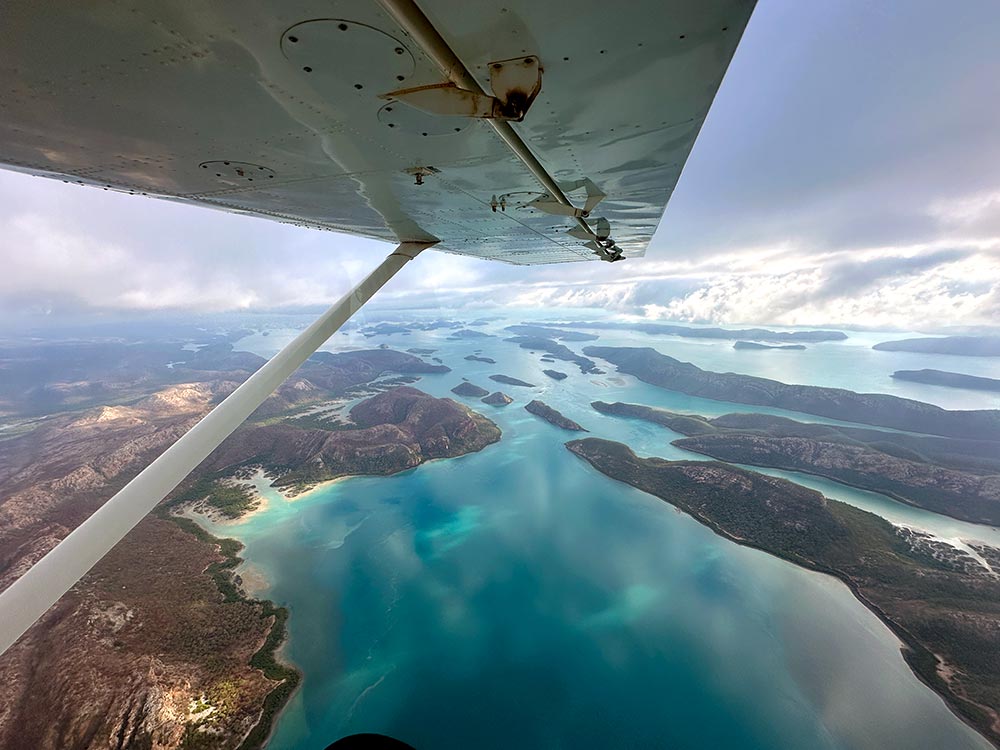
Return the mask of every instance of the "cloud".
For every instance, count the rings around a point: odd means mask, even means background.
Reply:
[[[829,3],[771,0],[759,4],[646,257],[617,264],[589,263],[524,268],[429,252],[405,270],[377,298],[382,306],[479,307],[487,305],[592,307],[628,315],[721,323],[853,324],[934,327],[995,324],[1000,317],[1000,142],[995,135],[1000,99],[986,95],[1000,78],[1000,58],[993,53],[1000,6],[992,0],[966,0],[958,7],[922,0],[891,7],[862,0]],[[166,202],[86,189],[13,173],[0,173],[0,313],[189,310],[265,309],[328,305],[385,256],[387,244]]]

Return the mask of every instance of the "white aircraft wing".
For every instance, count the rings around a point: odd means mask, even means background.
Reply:
[[[211,2],[4,0],[0,16],[0,165],[81,184],[174,200],[390,241],[437,241],[436,249],[521,264],[595,259],[586,242],[609,234],[629,258],[645,252],[754,6],[753,0],[632,0],[623,3],[520,0],[491,3],[419,0],[420,9],[465,71],[442,71],[440,56],[389,5],[368,0],[215,0]],[[540,89],[520,121],[490,118],[490,98],[515,108],[540,78]],[[510,146],[511,131],[558,187],[548,189]],[[462,85],[440,86],[471,75],[484,97]]]
[[[400,269],[427,247],[525,265],[641,255],[653,234],[752,10],[753,0],[637,0],[615,4],[561,0],[510,0],[500,4],[451,0],[157,0],[4,0],[0,13],[0,165],[71,182],[190,203],[397,242],[398,248],[346,295],[0,594],[0,654],[11,644],[266,399],[268,395]]]

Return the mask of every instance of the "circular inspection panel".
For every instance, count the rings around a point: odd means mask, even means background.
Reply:
[[[226,184],[238,184],[260,182],[265,182],[275,177],[274,171],[267,167],[257,164],[231,160],[214,160],[200,163],[199,167]]]
[[[395,101],[391,101],[379,109],[377,116],[380,123],[384,126],[402,132],[424,136],[436,136],[452,134],[462,131],[471,122],[470,118],[435,115],[427,113],[405,104]]]
[[[374,27],[342,19],[319,19],[302,22],[291,27],[281,36],[281,49],[285,57],[304,75],[308,75],[320,90],[325,90],[334,104],[345,94],[360,93],[376,96],[402,87],[415,70],[414,57],[401,41]]]

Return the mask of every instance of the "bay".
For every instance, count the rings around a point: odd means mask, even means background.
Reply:
[[[589,407],[591,400],[623,400],[711,416],[732,411],[776,411],[693,398],[653,387],[614,372],[586,376],[570,363],[539,363],[539,356],[502,341],[504,325],[532,318],[519,311],[480,327],[498,337],[451,341],[448,329],[366,339],[355,330],[330,342],[330,350],[386,343],[394,348],[430,347],[454,372],[424,377],[415,386],[441,397],[463,378],[493,390],[488,374],[504,373],[539,385],[535,390],[501,386],[516,402],[499,410],[469,399],[464,402],[498,422],[503,440],[475,455],[429,463],[394,477],[345,479],[289,501],[271,490],[266,509],[238,524],[208,525],[213,532],[244,541],[246,566],[265,581],[258,593],[290,608],[289,637],[283,653],[303,671],[303,684],[278,721],[271,748],[320,748],[348,732],[374,731],[392,734],[420,748],[895,748],[989,748],[986,742],[956,718],[904,665],[896,638],[837,581],[722,539],[662,501],[599,475],[562,447],[573,436],[523,411],[527,399],[539,398],[601,437],[623,441],[642,455],[693,458],[668,444],[676,435],[651,424],[600,415]],[[699,366],[858,389],[897,392],[878,386],[885,370],[912,368],[912,354],[873,351],[858,343],[818,345],[804,352],[739,352],[729,343],[600,332],[601,344],[646,345]],[[998,542],[998,530],[955,521],[823,479],[788,473],[790,479],[940,537]],[[271,354],[293,331],[278,329],[241,341],[241,347]],[[936,396],[950,408],[990,408],[991,395],[963,392]],[[463,359],[476,350],[497,360],[496,366]],[[540,372],[547,366],[570,376],[556,383]],[[810,359],[792,368],[788,359],[809,353]],[[886,363],[870,373],[875,354]]]

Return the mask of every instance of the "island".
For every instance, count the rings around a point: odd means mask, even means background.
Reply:
[[[555,328],[532,325],[512,325],[506,327],[505,330],[515,334],[529,337],[555,339],[580,342],[597,340],[599,337],[597,335]]]
[[[508,385],[522,387],[527,387],[532,388],[536,387],[535,385],[513,377],[501,374],[489,375],[490,380]]]
[[[595,330],[628,330],[655,335],[670,335],[687,338],[759,340],[781,342],[814,342],[847,340],[847,335],[839,331],[818,330],[781,332],[758,328],[732,330],[719,328],[703,328],[657,323],[597,321],[599,322],[548,323],[544,325],[553,328],[566,327],[583,328]]]
[[[799,344],[777,345],[771,345],[754,342],[742,341],[736,341],[733,346],[734,349],[741,350],[803,350],[807,348],[803,345]]]
[[[775,380],[733,373],[711,372],[662,354],[651,348],[593,346],[584,349],[585,354],[610,361],[623,372],[656,386],[703,398],[784,409],[846,421],[942,436],[1000,441],[1000,410],[948,410],[926,403],[884,394],[865,394],[839,388],[786,384]]]
[[[571,431],[587,431],[580,425],[574,421],[567,418],[557,410],[538,400],[531,400],[524,408],[529,412],[560,428]]]
[[[893,373],[892,377],[899,380],[951,387],[994,392],[1000,392],[1000,379],[991,378],[931,369],[922,369],[920,370],[900,370]]]
[[[976,559],[954,547],[945,555],[925,537],[899,529],[880,517],[784,480],[717,462],[681,461],[637,457],[626,445],[590,437],[568,443],[567,448],[603,474],[665,500],[730,541],[764,551],[802,567],[836,577],[904,642],[903,657],[919,678],[939,694],[955,712],[995,744],[1000,742],[1000,676],[996,656],[1000,652],[1000,577]]]
[[[503,392],[497,391],[481,399],[482,402],[488,405],[495,406],[505,406],[512,403],[513,399]]]
[[[499,440],[498,427],[449,399],[436,399],[405,385],[426,372],[448,372],[406,353],[377,349],[313,355],[171,496],[139,524],[10,649],[0,657],[0,747],[231,747],[246,750],[263,747],[277,716],[298,683],[299,673],[280,657],[289,611],[254,596],[236,571],[241,547],[235,540],[214,538],[181,511],[198,504],[224,519],[252,512],[260,501],[243,480],[256,466],[263,466],[286,492],[340,474],[356,472],[389,473],[431,458],[457,456]],[[242,332],[216,334],[199,329],[136,327],[103,340],[4,340],[5,377],[0,379],[0,410],[10,428],[0,444],[0,590],[7,586],[210,410],[265,360],[232,347]],[[368,396],[345,414],[346,406]]]
[[[484,357],[473,354],[467,356],[463,358],[468,361],[473,361],[485,363],[490,364],[496,364],[496,360],[488,357]]]
[[[438,320],[422,322],[406,321],[383,322],[357,329],[365,336],[369,337],[380,335],[391,335],[396,334],[409,335],[414,331],[431,331],[441,329],[458,329],[464,327],[461,322],[440,319]]]
[[[876,344],[871,348],[882,351],[897,351],[983,357],[1000,356],[1000,336],[959,336],[916,338],[891,341]]]
[[[884,494],[905,503],[969,522],[1000,526],[1000,455],[996,443],[915,436],[901,433],[808,423],[762,414],[730,414],[712,419],[669,412],[635,404],[593,402],[592,406],[601,413],[647,420],[689,437],[672,441],[674,446],[726,461],[817,474],[856,487]]]
[[[451,392],[461,396],[479,398],[489,394],[488,390],[466,381],[451,389]]]
[[[546,369],[542,372],[549,377],[556,380],[563,380],[568,377],[566,373],[559,371],[548,369]]]
[[[601,374],[592,360],[577,354],[565,346],[551,339],[531,336],[516,336],[504,340],[517,344],[523,349],[544,351],[554,358],[575,363],[583,373]]]
[[[447,337],[450,339],[478,339],[492,337],[492,334],[488,334],[483,332],[465,328],[457,329]]]

